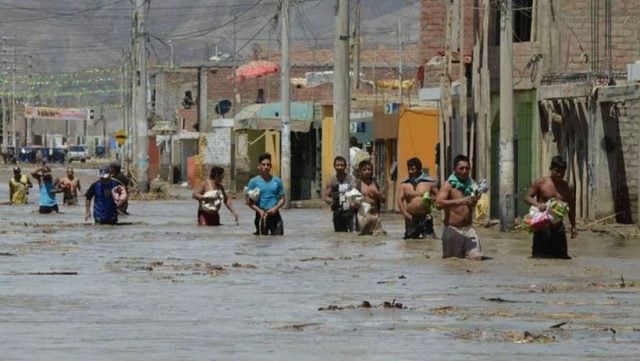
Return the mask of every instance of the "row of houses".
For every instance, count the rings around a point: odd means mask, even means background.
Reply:
[[[638,132],[640,112],[640,8],[621,2],[586,0],[559,2],[535,0],[512,0],[513,64],[515,175],[514,193],[520,200],[534,179],[547,173],[550,158],[559,153],[569,161],[568,180],[576,189],[578,218],[594,220],[612,216],[620,223],[638,222],[640,165]],[[397,49],[365,46],[361,54],[360,83],[351,90],[353,134],[362,142],[374,141],[377,175],[390,194],[388,208],[393,208],[396,181],[406,175],[405,160],[418,155],[431,175],[444,176],[451,170],[450,160],[457,153],[467,153],[471,158],[475,178],[489,179],[491,216],[498,217],[499,194],[499,82],[501,73],[499,31],[501,2],[473,0],[422,0],[420,44],[405,45],[401,75]],[[226,166],[231,188],[240,189],[255,170],[257,154],[266,150],[279,155],[279,112],[280,76],[274,75],[238,82],[231,79],[235,64],[204,62],[173,69],[154,69],[150,80],[150,108],[154,133],[150,151],[152,177],[156,174],[176,180],[192,182],[205,174],[207,165],[217,164]],[[332,173],[332,83],[306,83],[307,73],[316,74],[333,70],[332,49],[299,48],[292,49],[292,118],[295,125],[292,135],[291,186],[293,199],[319,198],[323,183]],[[276,50],[254,53],[254,60],[281,61]],[[448,91],[447,81],[451,81],[452,113],[442,111],[442,98]],[[521,216],[528,211],[524,202],[516,201],[516,215]],[[445,61],[451,48],[455,65],[450,72]],[[230,112],[219,115],[223,102],[231,102]],[[184,106],[185,93],[192,94],[193,104]],[[446,36],[453,23],[459,34]],[[399,79],[408,80],[403,94]]]

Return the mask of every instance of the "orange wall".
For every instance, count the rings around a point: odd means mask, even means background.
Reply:
[[[408,176],[407,165],[407,161],[413,157],[418,157],[421,161],[424,169],[428,168],[430,177],[437,178],[435,159],[435,148],[438,141],[438,132],[439,118],[437,110],[433,108],[403,108],[401,111],[398,130],[398,181],[402,181]]]
[[[323,118],[322,123],[322,139],[321,144],[322,170],[322,192],[323,192],[331,177],[334,175],[335,171],[333,167],[334,154],[333,149],[334,121],[333,114],[333,110],[332,106],[322,106],[322,113]]]

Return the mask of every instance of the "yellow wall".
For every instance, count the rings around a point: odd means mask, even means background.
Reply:
[[[265,152],[270,153],[272,157],[271,161],[272,165],[271,174],[275,176],[281,177],[280,168],[280,132],[271,130],[265,130]]]
[[[334,152],[333,150],[334,128],[333,109],[331,105],[322,107],[322,137],[321,144],[322,170],[322,189],[321,187],[322,194],[324,194],[324,190],[329,181],[330,177],[334,175],[335,171],[333,167]]]
[[[430,177],[437,178],[435,159],[435,148],[438,141],[438,133],[439,119],[437,110],[433,108],[402,108],[400,116],[398,134],[398,181],[402,181],[408,176],[407,165],[407,161],[413,157],[418,157],[421,161],[424,169],[428,168]]]
[[[280,176],[280,131],[264,130],[244,130],[248,135],[248,139],[249,145],[248,149],[249,165],[249,174],[258,175],[258,158],[260,154],[267,152],[272,155],[272,165],[271,174],[275,176]]]

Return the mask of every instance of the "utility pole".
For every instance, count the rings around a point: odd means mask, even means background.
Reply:
[[[1,46],[2,58],[2,110],[1,114],[2,118],[2,153],[5,154],[7,153],[7,123],[5,113],[6,105],[7,107],[6,100],[6,96],[4,95],[6,91],[6,85],[5,87],[6,81],[6,63],[4,58],[5,54],[6,38],[2,36],[2,42]]]
[[[29,97],[32,81],[33,63],[32,65],[33,60],[30,54],[27,59],[27,92],[25,105],[30,103]],[[17,142],[16,141],[16,130],[15,128],[16,126],[14,121],[12,124],[12,131],[13,137],[12,135],[14,149],[16,149]],[[26,133],[27,129],[27,124],[31,120],[27,120],[25,116],[24,132]],[[68,134],[70,132],[65,132]],[[25,137],[26,140],[26,134]]]
[[[207,109],[208,101],[208,67],[204,65],[199,68],[199,72],[198,77],[199,85],[198,89],[199,93],[197,104],[198,104],[198,131],[202,133],[208,131],[208,126],[207,122],[208,114],[208,107]]]
[[[102,124],[102,145],[105,149],[105,153],[108,150],[106,142],[107,137],[106,136],[106,121],[104,115],[104,106],[105,105],[101,104],[100,109],[100,118],[99,118]]]
[[[285,197],[285,207],[290,208],[291,197],[290,166],[291,151],[290,134],[290,108],[291,104],[290,93],[290,68],[289,49],[290,27],[289,18],[290,0],[282,0],[281,6],[282,16],[281,43],[281,63],[281,121],[282,125],[281,138],[281,179],[284,185]]]
[[[403,43],[402,24],[402,19],[400,19],[398,23],[398,56],[399,62],[398,66],[399,96],[399,101],[401,105],[403,102],[403,89],[402,85],[403,79],[403,57],[402,59],[403,51]]]
[[[15,41],[14,44],[13,62],[12,85],[12,98],[11,96],[12,105],[11,109],[12,113],[12,129],[15,130],[16,117],[16,84],[17,62],[17,41]],[[13,135],[14,136],[16,135],[14,130]],[[16,40],[16,38],[13,39]]]
[[[349,153],[350,105],[349,80],[349,0],[336,0],[336,17],[334,74],[333,105],[334,127],[334,157],[340,155],[344,156],[348,159]],[[350,167],[354,166],[349,164]]]
[[[514,229],[515,217],[514,178],[513,110],[513,75],[512,52],[512,15],[511,0],[501,0],[500,53],[500,137],[499,157],[500,177],[499,181],[500,197],[500,218],[502,231],[508,231]]]
[[[443,125],[439,135],[440,149],[440,179],[446,179],[446,174],[451,167],[449,149],[451,146],[451,139],[450,135],[452,110],[451,87],[451,65],[452,61],[451,52],[452,28],[452,5],[447,2],[444,3],[446,14],[445,41],[444,46],[445,57],[443,74],[440,78],[441,98],[440,102]]]
[[[174,67],[174,47],[172,41],[173,40],[168,40],[168,44],[170,49],[170,68],[173,69]]]
[[[136,7],[134,16],[136,28],[134,40],[135,48],[134,46],[136,64],[136,68],[134,76],[134,90],[136,101],[133,106],[135,114],[132,120],[136,123],[136,135],[135,154],[138,190],[143,193],[149,192],[149,188],[148,169],[149,171],[148,141],[147,98],[147,84],[146,61],[146,40],[145,19],[147,0],[135,0]]]
[[[458,0],[459,20],[459,24],[458,28],[459,32],[459,80],[459,97],[460,117],[462,128],[462,145],[463,153],[472,158],[474,153],[472,149],[469,148],[470,141],[469,141],[473,134],[468,134],[467,127],[467,113],[468,109],[467,104],[467,81],[465,71],[466,71],[464,59],[464,40],[465,42],[464,29],[465,22],[464,13],[464,0]]]
[[[352,85],[353,89],[360,89],[360,76],[361,60],[360,56],[361,52],[361,0],[356,0],[355,9],[355,21],[353,34],[354,50],[354,54],[353,59],[354,63],[353,70],[354,73],[353,78],[353,83]]]

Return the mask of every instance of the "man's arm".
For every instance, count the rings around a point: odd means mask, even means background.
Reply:
[[[53,181],[53,185],[54,185],[53,189],[53,193],[60,193],[64,192],[64,184],[60,182],[61,181],[57,178],[56,177]]]
[[[386,197],[383,191],[379,186],[377,182],[374,181],[373,183],[375,186],[375,192],[374,194],[378,201],[382,203],[386,202]]]
[[[453,199],[449,199],[453,188],[449,182],[445,182],[443,186],[437,194],[435,201],[437,208],[442,209],[446,209],[459,206],[474,206],[478,199],[475,195]]]
[[[85,221],[88,221],[91,217],[91,206],[92,198],[94,197],[95,189],[95,183],[93,183],[89,188],[86,193],[85,210]]]
[[[200,201],[204,200],[203,194],[205,193],[206,181],[203,181],[200,185],[197,190],[195,190],[192,194],[192,198],[197,200]]]
[[[575,190],[574,188],[571,184],[569,187],[569,218],[571,226],[571,238],[575,238],[577,236],[576,219],[576,213],[575,206],[576,202],[575,197]]]
[[[529,188],[523,199],[526,204],[536,207],[542,211],[542,210],[546,209],[546,204],[538,201],[538,195],[540,191],[540,187],[542,183],[542,179],[537,179]]]
[[[332,185],[330,181],[329,181],[325,187],[325,192],[324,197],[325,202],[330,205],[333,203],[332,192]]]
[[[400,186],[398,190],[397,199],[397,205],[400,211],[403,215],[405,219],[411,220],[412,218],[411,214],[408,213],[406,209],[406,199],[405,188],[404,184],[400,184]]]
[[[37,168],[39,169],[34,170],[31,174],[32,177],[37,180],[38,184],[40,184],[41,180],[41,174],[42,168]]]

